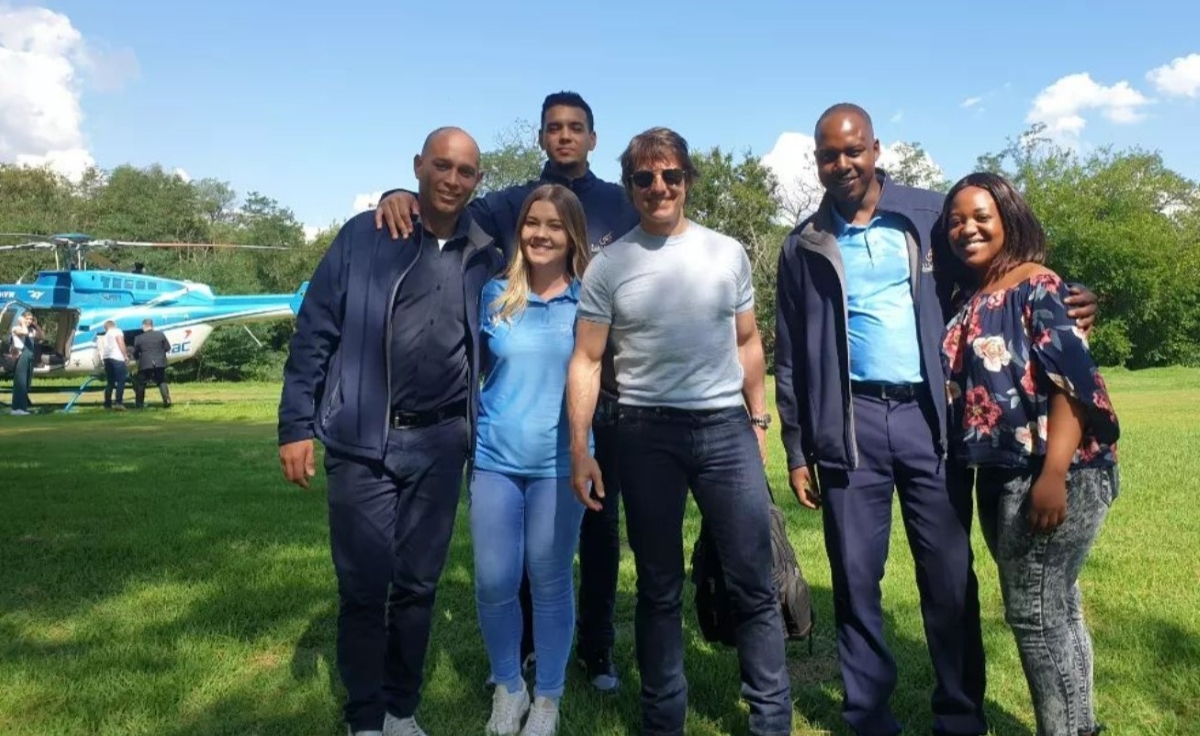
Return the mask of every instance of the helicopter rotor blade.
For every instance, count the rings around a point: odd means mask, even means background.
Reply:
[[[48,242],[29,242],[13,245],[8,245],[0,246],[0,251],[36,250],[52,250],[58,247],[56,244]]]
[[[87,244],[92,247],[130,247],[153,248],[176,248],[180,249],[195,248],[215,248],[238,249],[271,250],[288,250],[288,246],[274,246],[243,244],[213,243],[154,242],[125,241],[113,240],[93,240]]]

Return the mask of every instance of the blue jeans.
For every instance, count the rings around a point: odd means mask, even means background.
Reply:
[[[642,735],[681,736],[684,731],[688,692],[684,669],[682,597],[685,582],[683,524],[689,486],[716,545],[736,615],[736,642],[742,680],[741,694],[750,706],[750,731],[757,736],[785,736],[791,733],[792,711],[781,616],[773,584],[768,487],[756,439],[744,408],[697,411],[623,406],[619,408],[618,437],[619,468],[630,544],[634,555],[637,574],[635,645],[641,681]]]
[[[522,609],[518,598],[523,572],[528,572],[533,608],[534,646],[537,659],[535,694],[556,700],[562,695],[575,622],[573,563],[585,508],[574,496],[569,477],[529,479],[475,469],[471,480],[469,509],[474,552],[476,601],[480,626],[495,682],[506,686],[511,693],[522,689],[520,650],[522,634]]]
[[[103,359],[106,378],[106,385],[104,391],[104,408],[111,408],[114,404],[113,395],[115,390],[115,405],[123,406],[124,389],[128,376],[127,364],[123,360],[109,359]]]
[[[1029,492],[1037,474],[1027,470],[981,468],[976,476],[981,530],[997,565],[1007,621],[1014,634],[1033,703],[1038,736],[1074,736],[1095,731],[1097,725],[1093,705],[1093,655],[1091,641],[1084,619],[1078,577],[1111,505],[1118,494],[1118,476],[1115,468],[1087,468],[1071,471],[1067,483],[1067,520],[1050,534],[1033,534],[1028,522]]]

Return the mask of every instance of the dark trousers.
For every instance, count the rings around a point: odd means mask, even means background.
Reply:
[[[926,639],[936,678],[932,702],[935,734],[984,734],[987,730],[983,713],[985,674],[977,585],[969,537],[972,511],[971,489],[966,474],[951,467],[937,454],[931,428],[937,420],[927,393],[918,399],[893,400],[854,395],[853,406],[859,458],[858,468],[849,472],[819,467],[826,549],[831,566],[838,651],[845,692],[842,714],[853,731],[863,736],[889,736],[902,731],[888,705],[898,677],[895,662],[885,640],[880,586],[888,554],[894,491],[898,491],[902,516],[914,561]]]
[[[147,383],[153,383],[158,387],[164,406],[171,404],[169,388],[165,376],[165,368],[158,367],[141,369],[135,374],[134,381],[135,406],[140,407],[144,406],[145,390]]]
[[[372,463],[327,451],[325,463],[328,480],[331,553],[337,576],[339,598],[337,664],[348,695],[344,713],[351,730],[381,730],[386,711],[401,719],[413,715],[418,706],[437,586],[447,558],[463,476],[468,441],[466,420],[458,417],[427,428],[392,429],[384,463]]]
[[[28,411],[30,407],[30,392],[34,363],[34,352],[26,347],[20,354],[15,364],[13,376],[12,399],[11,410]]]
[[[685,582],[683,524],[689,486],[715,543],[737,618],[736,639],[742,682],[741,693],[750,706],[750,732],[759,735],[790,735],[792,710],[781,620],[771,576],[772,564],[769,530],[769,494],[757,442],[744,408],[699,412],[622,407],[618,419],[618,452],[628,535],[637,570],[635,641],[641,682],[642,734],[647,735],[683,735],[688,692],[684,669],[682,597]]]
[[[106,377],[106,384],[104,392],[104,408],[111,408],[114,404],[114,391],[115,393],[115,404],[123,407],[124,390],[128,375],[127,365],[124,361],[115,359],[104,359],[103,363]]]
[[[584,659],[610,655],[615,642],[614,619],[620,557],[620,481],[617,462],[617,434],[614,419],[598,419],[593,423],[594,454],[602,474],[606,494],[600,511],[587,510],[584,515],[579,537],[579,579],[576,655]],[[528,575],[524,575],[520,591],[523,619],[522,658],[533,651],[532,608]]]

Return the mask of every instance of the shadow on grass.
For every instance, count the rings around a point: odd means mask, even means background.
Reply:
[[[97,412],[80,423],[45,421],[35,431],[5,432],[0,491],[0,730],[17,734],[96,734],[161,733],[170,736],[340,734],[343,691],[335,666],[336,589],[329,551],[323,474],[307,492],[280,480],[272,425],[191,419],[182,414],[148,432],[144,425]],[[1088,601],[1095,633],[1100,717],[1124,733],[1188,733],[1200,731],[1200,637],[1194,630],[1115,600]],[[465,510],[461,506],[449,561],[439,591],[420,717],[431,734],[479,733],[488,715],[487,662],[475,617],[470,539]],[[634,593],[631,556],[626,547],[617,607],[617,663],[623,686],[615,697],[593,693],[574,663],[569,667],[562,734],[619,734],[639,731],[638,679],[633,654]],[[684,588],[685,660],[690,686],[689,735],[747,734],[735,652],[703,643],[696,626],[690,584]],[[812,657],[804,644],[789,645],[797,734],[847,733],[840,716],[841,691],[833,635],[832,601],[827,587],[813,586],[818,628]],[[911,733],[929,732],[933,674],[914,612],[888,612],[887,635],[901,672],[892,708]],[[991,699],[987,710],[995,736],[1028,736],[1032,729]],[[794,540],[820,533],[819,515],[787,513]],[[801,559],[807,573],[824,565],[823,559]],[[694,514],[686,537],[690,546],[696,531]]]

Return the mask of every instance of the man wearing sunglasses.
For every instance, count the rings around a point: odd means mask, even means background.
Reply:
[[[785,736],[791,732],[791,702],[782,626],[771,577],[772,561],[769,528],[769,497],[764,468],[767,415],[763,348],[756,325],[750,263],[743,245],[687,219],[686,198],[696,175],[684,138],[669,129],[655,128],[635,136],[621,157],[622,180],[641,219],[638,227],[597,253],[582,279],[575,347],[568,374],[567,407],[571,431],[573,486],[582,503],[596,509],[606,496],[608,478],[588,452],[588,439],[599,389],[602,358],[611,343],[619,392],[617,449],[629,540],[637,569],[636,650],[641,681],[642,734],[682,735],[688,706],[681,613],[684,582],[683,524],[688,488],[692,489],[707,528],[711,528],[739,621],[736,631],[743,695],[750,706],[750,730],[760,736]]]
[[[539,144],[549,157],[538,179],[497,191],[472,201],[467,210],[509,259],[513,254],[518,215],[528,194],[541,184],[556,183],[569,187],[583,204],[591,249],[593,254],[637,225],[639,217],[621,186],[600,180],[589,168],[588,155],[597,146],[593,112],[587,102],[575,92],[559,92],[547,96],[542,105]],[[605,360],[601,374],[601,394],[594,425],[596,455],[609,486],[609,495],[593,513],[584,514],[579,543],[580,575],[576,653],[595,689],[611,692],[619,685],[611,654],[615,639],[614,618],[620,551],[619,522],[619,483],[617,479],[615,436],[616,385],[610,358]],[[416,197],[403,189],[387,191],[376,208],[376,229],[386,226],[393,239],[411,233],[413,216],[419,213]],[[522,661],[528,666],[533,659],[532,606],[527,575],[520,590],[524,627],[521,650]]]

